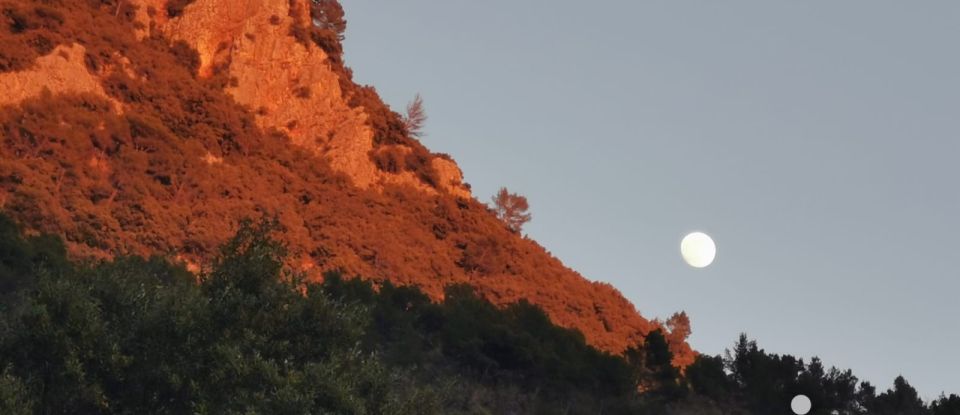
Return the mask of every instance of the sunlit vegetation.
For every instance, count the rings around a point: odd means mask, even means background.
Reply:
[[[186,7],[190,4],[194,2],[194,0],[168,0],[166,4],[166,12],[169,17],[177,17],[181,15]],[[121,1],[123,0],[116,0]]]
[[[61,37],[57,31],[63,23],[63,17],[61,13],[52,8],[40,6],[32,10],[22,5],[10,3],[0,3],[0,72],[26,69],[37,57],[50,53],[59,42]]]
[[[522,227],[532,219],[532,215],[528,213],[529,205],[525,196],[510,192],[503,186],[492,198],[494,212],[499,219],[512,231],[518,233],[522,231]]]
[[[439,183],[438,174],[433,166],[429,161],[434,155],[415,138],[419,136],[425,117],[420,103],[418,116],[424,116],[415,124],[410,124],[409,119],[391,109],[382,100],[372,86],[354,84],[352,80],[352,71],[344,65],[342,43],[347,24],[342,7],[337,0],[310,0],[308,4],[311,20],[309,25],[294,25],[290,28],[292,36],[305,45],[310,41],[327,53],[332,69],[340,75],[340,87],[350,106],[363,109],[374,132],[374,149],[369,154],[379,168],[390,173],[411,172],[428,185],[435,186]],[[300,2],[291,0],[291,13],[297,13]]]
[[[424,129],[427,117],[422,98],[418,93],[411,102],[407,105],[404,120],[405,127],[409,133],[415,137],[420,138],[424,135],[423,129]]]
[[[497,218],[481,202],[393,185],[374,191],[356,189],[322,160],[291,145],[284,134],[257,128],[253,109],[238,106],[222,89],[231,82],[228,72],[215,67],[211,78],[198,79],[199,56],[188,45],[169,41],[153,30],[142,41],[133,36],[135,7],[123,0],[0,0],[0,72],[23,70],[61,44],[82,43],[88,70],[100,78],[107,96],[46,93],[0,110],[0,205],[26,232],[20,233],[12,220],[0,218],[0,414],[43,413],[398,413],[728,413],[751,414],[784,413],[790,394],[800,391],[814,398],[816,413],[957,415],[960,397],[950,395],[924,406],[906,380],[898,379],[890,391],[879,392],[845,372],[824,369],[821,364],[767,353],[743,337],[728,356],[693,356],[685,342],[690,322],[682,313],[662,324],[644,321],[610,285],[588,282],[569,270],[536,243],[516,236],[528,216],[518,197],[503,199],[513,214]],[[415,139],[418,131],[383,103],[373,88],[353,83],[342,59],[343,14],[337,1],[311,1],[311,21],[290,28],[292,37],[325,50],[349,105],[366,111],[376,144],[370,156],[383,171],[413,173],[429,186],[438,180],[428,150]],[[307,274],[308,270],[347,268],[367,279]],[[165,2],[170,17],[189,12],[189,0]],[[624,350],[620,341],[639,339],[620,356],[589,347],[587,338],[605,350]],[[239,226],[247,216],[275,217],[269,224]],[[199,273],[187,272],[179,258],[191,259]],[[693,362],[684,372],[674,366],[680,356]]]
[[[310,284],[283,269],[284,247],[267,237],[272,227],[247,225],[224,247],[212,270],[198,277],[160,259],[121,258],[93,265],[69,263],[55,237],[22,238],[8,219],[2,221],[0,240],[4,302],[0,322],[0,413],[212,413],[506,413],[571,410],[580,413],[641,406],[634,391],[633,371],[623,360],[588,347],[579,333],[554,326],[540,309],[523,302],[500,309],[481,299],[467,286],[450,286],[444,303],[433,303],[416,288],[347,280],[331,273],[322,284]]]
[[[484,297],[501,304],[525,299],[544,308],[559,325],[580,328],[591,343],[612,352],[658,326],[639,317],[612,286],[583,280],[532,240],[519,238],[477,200],[392,185],[370,190],[360,190],[330,168],[326,161],[292,144],[283,133],[258,128],[254,118],[257,110],[238,105],[223,89],[229,82],[229,72],[215,69],[210,78],[198,78],[199,54],[182,42],[172,43],[154,31],[140,41],[134,35],[133,9],[129,1],[0,0],[0,7],[16,11],[25,28],[16,39],[47,34],[57,44],[81,43],[87,51],[84,61],[101,82],[107,96],[66,94],[52,91],[0,109],[0,202],[8,213],[30,231],[60,235],[70,253],[85,258],[106,258],[116,255],[168,254],[190,261],[195,267],[208,268],[219,246],[233,234],[242,218],[265,214],[277,216],[284,230],[279,236],[288,247],[290,265],[312,269],[316,278],[321,270],[344,269],[371,279],[418,285],[433,298],[440,298],[446,285],[469,282]],[[385,106],[372,88],[355,85],[345,74],[340,85],[350,103],[367,111],[377,146],[370,155],[383,170],[414,173],[427,184],[437,180],[430,153],[405,129],[402,117]],[[693,359],[685,342],[670,343],[675,355]],[[0,54],[18,51],[22,44],[0,42]],[[49,9],[59,13],[56,23],[44,23]],[[123,106],[124,112],[115,111],[113,100]],[[349,74],[344,66],[332,62],[332,66]]]
[[[225,244],[210,271],[197,276],[160,258],[125,257],[95,264],[70,262],[58,238],[45,236],[24,237],[8,218],[0,219],[0,414],[43,413],[341,413],[350,414],[571,413],[756,414],[787,413],[790,396],[805,393],[817,404],[813,413],[957,415],[959,397],[953,395],[925,405],[906,381],[898,377],[892,389],[878,395],[870,384],[859,384],[851,372],[824,368],[817,359],[810,362],[764,352],[744,336],[725,357],[702,356],[682,374],[670,364],[672,356],[663,335],[658,330],[622,357],[603,353],[587,345],[580,333],[554,325],[539,308],[523,301],[500,308],[486,302],[465,285],[449,286],[443,302],[433,302],[415,287],[380,284],[328,274],[323,283],[309,283],[284,267],[285,248],[269,236],[276,230],[274,222],[246,223],[232,240]]]
[[[337,60],[342,54],[342,48],[341,43],[344,38],[344,33],[346,29],[346,23],[343,10],[341,6],[337,0],[310,0],[311,4],[310,14],[314,28],[311,34],[312,39],[320,47],[329,53],[337,56]]]

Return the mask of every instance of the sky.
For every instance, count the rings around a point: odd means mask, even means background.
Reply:
[[[477,198],[486,202],[501,185],[528,197],[534,218],[524,231],[586,278],[613,283],[647,318],[663,318],[684,309],[692,319],[691,345],[701,353],[720,354],[744,331],[769,352],[821,357],[826,364],[852,369],[857,376],[886,390],[900,373],[928,399],[943,391],[960,393],[960,151],[960,2],[871,0],[825,1],[589,1],[343,0],[348,22],[344,56],[359,83],[372,84],[396,111],[420,92],[429,117],[423,142],[433,151],[448,153],[459,163]],[[680,239],[691,231],[704,231],[716,239],[717,261],[703,270],[686,266],[679,255]]]

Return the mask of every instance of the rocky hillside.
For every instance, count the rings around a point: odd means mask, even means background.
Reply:
[[[508,230],[469,190],[451,157],[431,153],[408,133],[401,118],[380,100],[373,88],[355,84],[341,57],[339,37],[345,23],[334,1],[297,0],[0,0],[0,120],[4,141],[0,149],[0,201],[4,210],[31,231],[61,234],[75,257],[104,258],[117,254],[168,255],[200,271],[244,218],[277,217],[294,262],[290,266],[318,279],[324,270],[340,270],[370,279],[417,285],[434,298],[442,298],[444,285],[467,282],[493,303],[506,304],[524,298],[541,306],[558,325],[580,329],[593,346],[619,353],[659,325],[646,319],[610,285],[587,280],[565,266],[535,242]],[[676,365],[685,365],[694,359],[680,332],[670,337]]]

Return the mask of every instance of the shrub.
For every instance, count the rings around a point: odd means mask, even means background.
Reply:
[[[168,0],[166,7],[167,15],[172,18],[180,16],[183,12],[186,7],[196,0]]]

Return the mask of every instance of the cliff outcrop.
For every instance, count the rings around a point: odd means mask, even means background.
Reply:
[[[62,234],[72,255],[96,258],[124,254],[173,256],[199,271],[216,255],[216,249],[245,218],[273,217],[284,230],[277,235],[287,244],[295,268],[317,278],[325,271],[336,270],[366,278],[418,285],[437,299],[449,283],[469,283],[493,303],[504,304],[524,299],[541,306],[557,324],[581,330],[593,346],[619,353],[661,324],[647,320],[611,285],[589,281],[565,266],[535,242],[510,231],[481,203],[473,198],[451,158],[431,153],[405,130],[401,116],[388,109],[372,88],[355,84],[337,49],[312,11],[310,0],[197,0],[192,2],[155,0],[56,1],[0,0],[3,19],[0,23],[0,124],[5,140],[0,152],[0,205],[32,231]],[[683,340],[672,343],[678,366],[692,362],[693,353]]]

